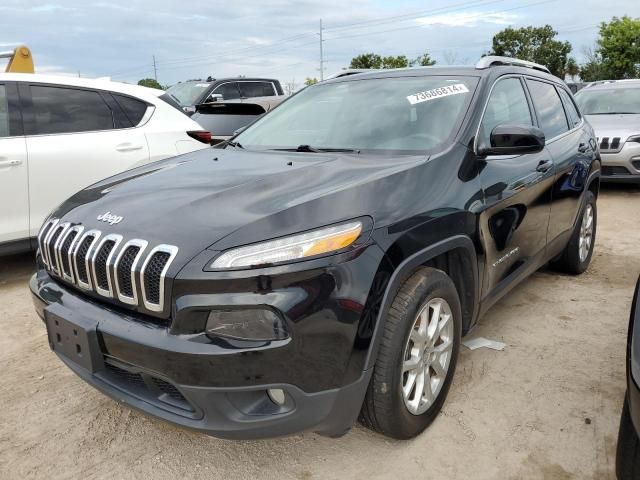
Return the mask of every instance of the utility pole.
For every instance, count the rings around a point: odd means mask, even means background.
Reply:
[[[323,47],[323,32],[322,19],[320,19],[319,26],[319,35],[320,45],[319,43],[320,51],[320,78],[321,82],[323,80],[324,68]]]
[[[155,55],[153,55],[153,64],[154,74],[154,78],[157,82],[157,75],[156,62]]]

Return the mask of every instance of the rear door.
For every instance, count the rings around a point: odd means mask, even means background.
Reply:
[[[547,230],[550,216],[551,190],[553,182],[553,167],[549,152],[545,149],[537,153],[509,156],[487,156],[482,163],[480,176],[485,200],[485,210],[481,215],[480,226],[487,257],[484,288],[485,296],[498,295],[506,287],[538,268],[545,251]],[[487,140],[493,128],[501,124],[536,125],[535,116],[524,86],[523,79],[518,76],[508,76],[497,80],[493,87],[484,112],[478,136]]]
[[[29,85],[21,85],[20,93],[24,116],[27,150],[29,158],[29,174],[30,228],[32,235],[36,234],[43,220],[50,211],[74,193],[104,178],[145,163],[149,162],[149,152],[143,130],[135,128],[122,128],[132,125],[124,120],[127,114],[108,92],[85,88],[34,83]]]
[[[19,106],[17,88],[16,84],[11,82],[0,83],[0,243],[29,238],[29,206],[28,183],[28,170],[25,139],[22,129],[22,121]]]

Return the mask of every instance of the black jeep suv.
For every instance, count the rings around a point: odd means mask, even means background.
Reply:
[[[584,121],[565,84],[538,65],[497,57],[485,57],[473,68],[417,68],[364,73],[322,82],[292,97],[222,146],[169,159],[113,176],[78,193],[53,212],[39,234],[38,270],[30,283],[37,311],[46,323],[51,348],[69,368],[104,393],[152,415],[220,437],[253,438],[310,430],[335,437],[347,431],[358,417],[372,429],[400,439],[417,435],[433,421],[446,397],[454,373],[461,338],[500,297],[547,262],[575,275],[587,269],[594,245],[600,162],[592,128]]]

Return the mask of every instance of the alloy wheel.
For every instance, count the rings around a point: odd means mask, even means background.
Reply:
[[[580,230],[579,245],[579,256],[580,262],[585,262],[590,251],[593,239],[593,222],[594,218],[592,205],[589,204],[585,209],[582,220]]]
[[[405,347],[402,368],[402,382],[401,387],[404,404],[411,414],[416,415],[422,414],[434,403],[444,384],[451,361],[454,335],[454,325],[451,309],[448,303],[442,298],[434,298],[421,308],[415,319]]]

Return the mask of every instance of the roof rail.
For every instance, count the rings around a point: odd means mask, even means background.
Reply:
[[[500,56],[485,56],[478,61],[475,66],[476,69],[484,69],[499,65],[510,65],[529,68],[545,72],[546,73],[551,73],[547,67],[543,65],[528,61],[515,58]]]

